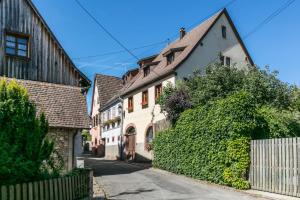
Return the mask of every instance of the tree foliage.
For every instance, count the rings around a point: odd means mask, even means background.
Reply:
[[[82,136],[85,142],[86,141],[91,141],[92,139],[92,137],[88,130],[84,129],[82,132]]]
[[[48,172],[48,168],[46,166],[53,151],[54,144],[45,138],[48,131],[48,122],[43,114],[36,118],[36,112],[35,105],[31,103],[26,90],[14,81],[8,82],[5,80],[1,80],[0,85],[0,184],[8,184],[24,182],[34,180]]]
[[[187,89],[184,87],[179,85],[176,87],[170,84],[169,84],[164,88],[164,92],[160,98],[159,101],[162,110],[167,113],[167,118],[173,125],[179,117],[181,113],[192,106],[190,102],[190,98]]]
[[[281,109],[290,109],[291,107],[295,107],[299,108],[300,100],[299,96],[300,92],[296,92],[297,88],[282,82],[277,78],[278,72],[271,72],[268,68],[261,70],[253,66],[248,66],[243,69],[239,69],[234,67],[224,66],[217,63],[208,66],[203,74],[198,71],[194,73],[194,75],[187,80],[170,89],[170,85],[163,95],[163,98],[159,101],[163,111],[166,112],[168,117],[171,118],[175,115],[175,121],[183,110],[181,109],[173,109],[179,106],[178,105],[177,101],[171,101],[181,94],[183,90],[187,98],[181,99],[180,105],[184,105],[187,104],[192,107],[196,107],[200,105],[205,105],[216,100],[221,99],[241,90],[246,91],[254,96],[256,101],[255,103],[261,105],[267,105]],[[296,96],[298,96],[298,103],[295,103]]]

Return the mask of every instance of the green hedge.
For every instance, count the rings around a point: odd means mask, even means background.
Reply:
[[[175,127],[158,134],[154,142],[154,166],[160,168],[176,173],[182,174],[199,179],[221,184],[224,184],[243,189],[250,187],[246,176],[250,160],[249,147],[250,137],[256,126],[254,118],[255,108],[252,97],[245,92],[241,92],[233,95],[225,99],[217,101],[210,106],[202,106],[195,109],[185,111],[178,120]]]
[[[220,184],[227,185],[240,189],[248,189],[250,186],[248,182],[248,173],[250,162],[250,139],[266,138],[287,137],[299,136],[300,130],[299,122],[292,112],[286,111],[280,111],[275,108],[264,106],[258,106],[255,98],[245,91],[241,91],[222,99],[217,100],[210,104],[187,110],[181,114],[180,118],[173,127],[160,133],[158,133],[154,141],[154,155],[153,166],[195,178]]]

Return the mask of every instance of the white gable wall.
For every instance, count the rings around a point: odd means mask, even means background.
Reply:
[[[222,15],[207,34],[202,41],[203,47],[199,44],[193,52],[176,70],[178,79],[187,78],[190,74],[191,76],[196,69],[204,69],[207,65],[211,63],[218,62],[220,53],[224,56],[230,57],[231,61],[231,65],[236,64],[237,68],[243,66],[248,63],[244,60],[247,56],[238,40],[235,35],[224,13]],[[227,31],[227,35],[226,39],[222,38],[222,28],[221,30],[222,25],[226,26]]]
[[[97,83],[95,80],[94,84],[95,84],[94,88],[93,103],[91,113],[92,120],[93,122],[93,118],[98,114],[99,114],[99,110],[100,106],[99,101],[99,97]],[[92,137],[92,146],[95,147],[99,145],[101,139],[100,134],[100,125],[93,127],[90,129],[90,133]],[[97,145],[95,145],[95,141],[97,141]]]

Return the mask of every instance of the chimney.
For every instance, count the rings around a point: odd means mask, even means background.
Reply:
[[[183,27],[181,28],[180,29],[180,39],[181,39],[185,36],[186,32],[184,27]]]

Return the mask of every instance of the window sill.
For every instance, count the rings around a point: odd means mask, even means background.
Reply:
[[[144,109],[148,108],[148,104],[144,104],[143,106],[142,104],[142,109]]]
[[[133,111],[133,109],[128,109],[128,113],[132,113]]]
[[[11,58],[24,61],[27,62],[29,62],[31,59],[28,57],[16,56],[18,55],[5,54],[5,56]]]

